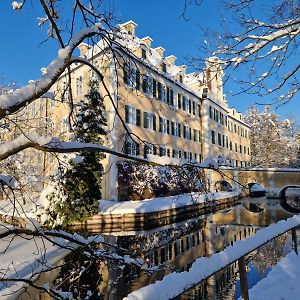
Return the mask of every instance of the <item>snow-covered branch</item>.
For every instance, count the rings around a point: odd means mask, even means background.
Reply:
[[[56,153],[68,153],[84,151],[96,151],[111,154],[116,156],[133,160],[146,163],[150,163],[148,160],[129,155],[98,144],[79,142],[74,141],[66,142],[53,137],[44,137],[33,133],[26,135],[21,135],[12,141],[6,142],[0,145],[0,160],[4,160],[12,155],[16,154],[25,149],[30,148],[34,148],[42,151]]]

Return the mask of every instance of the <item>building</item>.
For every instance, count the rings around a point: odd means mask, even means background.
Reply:
[[[187,66],[176,66],[176,57],[172,55],[164,56],[165,49],[161,47],[152,48],[152,41],[151,37],[138,38],[135,33],[137,26],[132,20],[120,25],[117,31],[112,34],[116,44],[112,45],[102,39],[93,49],[86,44],[79,45],[80,56],[93,61],[104,77],[103,83],[99,87],[105,101],[108,129],[108,134],[105,141],[106,145],[117,151],[146,158],[148,154],[200,162],[209,157],[217,159],[222,156],[231,162],[233,166],[246,167],[250,159],[249,126],[242,121],[242,115],[234,109],[229,108],[223,94],[222,71],[222,62],[216,57],[208,58],[204,72],[187,74]],[[43,106],[49,130],[64,139],[69,139],[70,116],[71,110],[70,106],[69,83],[73,92],[72,97],[75,103],[82,99],[88,92],[90,78],[95,76],[95,72],[85,65],[78,65],[74,66],[70,77],[66,74],[62,76],[53,90],[57,98],[63,101],[47,100]],[[107,172],[104,176],[102,194],[104,199],[118,199],[118,178],[117,161],[121,159],[107,154],[103,164]],[[52,155],[48,155],[45,170],[50,174],[53,167]],[[32,112],[30,107],[38,105],[33,103],[28,109]]]

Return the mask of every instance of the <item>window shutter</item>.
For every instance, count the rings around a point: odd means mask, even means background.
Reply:
[[[136,73],[136,89],[139,90],[140,90],[141,87],[140,86],[141,84],[140,83],[141,75],[140,77],[140,72],[137,68]]]
[[[171,125],[171,135],[175,135],[175,124],[172,120]]]
[[[174,105],[174,92],[171,88],[170,90],[170,103],[173,107]]]
[[[144,112],[144,128],[149,128],[149,121],[147,117],[147,112]]]
[[[182,125],[178,124],[178,137],[181,137],[181,126]]]
[[[136,126],[141,126],[141,113],[140,109],[136,109]]]
[[[189,106],[189,113],[191,114],[192,109],[191,100],[191,99],[188,100]]]
[[[147,158],[147,154],[149,153],[149,149],[148,145],[144,145],[144,158]]]
[[[125,107],[125,123],[129,124],[127,123],[129,123],[129,108],[126,104]]]
[[[181,104],[181,94],[178,94],[178,109],[181,109],[182,105]]]
[[[162,128],[163,124],[162,125],[163,121],[162,117],[159,117],[159,132],[162,132]]]
[[[192,131],[190,127],[189,129],[189,138],[191,141],[192,137]]]
[[[128,84],[128,75],[127,68],[128,68],[127,64],[124,64],[123,69],[123,76],[124,82],[127,86]]]
[[[157,116],[153,115],[153,130],[156,131],[156,117]]]
[[[153,94],[153,98],[156,98],[157,96],[157,81],[153,78],[152,90]]]
[[[168,104],[170,104],[170,89],[171,88],[167,87],[167,96],[166,94],[167,98],[168,99],[166,99]]]
[[[167,134],[170,134],[170,122],[171,121],[167,120]]]

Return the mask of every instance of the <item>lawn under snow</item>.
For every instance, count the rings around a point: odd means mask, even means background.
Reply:
[[[242,256],[246,255],[254,249],[262,245],[266,242],[283,233],[295,226],[300,225],[300,216],[297,215],[284,221],[284,220],[263,229],[257,231],[256,235],[248,238],[244,240],[238,241],[232,246],[227,247],[221,252],[213,254],[211,257],[202,257],[197,259],[192,265],[189,271],[179,272],[174,272],[163,277],[163,279],[130,293],[124,300],[136,300],[141,299],[146,300],[150,300],[154,299],[158,300],[169,299],[178,296],[184,291],[206,278],[210,276],[222,268],[232,263]],[[268,296],[263,299],[274,299]],[[298,298],[286,298],[284,299],[300,299]],[[250,298],[251,299],[257,299],[256,297]]]
[[[198,193],[189,193],[180,195],[165,197],[160,197],[156,198],[137,201],[127,201],[121,202],[102,200],[100,202],[99,208],[99,212],[103,214],[120,214],[139,213],[143,213],[156,212],[169,209],[192,205],[194,204],[208,202],[220,199],[230,198],[231,197],[240,195],[240,190],[229,192],[221,192],[208,194]]]

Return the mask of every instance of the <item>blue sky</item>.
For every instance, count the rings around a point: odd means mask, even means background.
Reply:
[[[152,37],[154,47],[161,46],[166,49],[165,55],[174,54],[177,58],[177,64],[186,64],[185,58],[191,55],[198,56],[199,47],[204,40],[201,34],[200,27],[207,27],[215,30],[219,30],[219,17],[224,12],[219,0],[206,1],[200,6],[192,5],[187,8],[186,14],[187,20],[180,17],[184,9],[184,0],[154,0],[150,1],[132,0],[112,0],[108,8],[114,10],[117,17],[124,21],[131,19],[138,24],[137,35],[141,37],[148,35]],[[46,37],[45,29],[39,29],[37,18],[42,16],[39,6],[33,1],[27,1],[24,11],[18,12],[11,10],[11,0],[0,0],[0,18],[1,22],[0,33],[2,41],[0,51],[0,77],[6,77],[8,81],[13,81],[20,85],[24,84],[31,79],[37,79],[40,75],[40,68],[49,64],[55,57],[57,50],[57,43],[52,40],[45,41]],[[235,86],[230,83],[225,86],[225,93],[231,106],[235,106],[240,112],[245,112],[248,106],[261,100],[249,95],[230,96],[230,91],[235,92]],[[299,105],[299,101],[295,100],[276,111],[284,117],[292,112],[300,124],[300,117],[295,110],[295,105]],[[68,18],[68,12],[64,11],[64,18]],[[261,101],[267,102],[271,100],[266,98]],[[234,76],[239,76],[238,70]],[[63,0],[67,3],[71,0]]]

